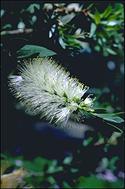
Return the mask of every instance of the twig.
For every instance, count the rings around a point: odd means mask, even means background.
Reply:
[[[59,13],[66,13],[66,14],[74,12],[72,13],[82,13],[86,16],[88,16],[89,10],[89,9],[75,10],[76,9],[69,10],[66,8],[58,8],[54,10],[54,12]]]
[[[15,30],[3,31],[1,33],[0,32],[1,36],[8,35],[21,34],[26,34],[34,32],[33,31],[33,29],[29,28],[27,29],[19,29]]]

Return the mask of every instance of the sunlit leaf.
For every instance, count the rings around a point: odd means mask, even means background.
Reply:
[[[64,164],[70,164],[72,160],[72,156],[68,156],[70,157],[66,157],[63,161]]]
[[[4,15],[5,14],[5,10],[3,9],[1,9],[0,12],[0,17],[1,19]]]
[[[93,36],[95,33],[96,29],[96,25],[93,23],[92,22],[90,30],[90,34],[89,37],[93,37]]]
[[[40,4],[36,3],[34,3],[30,5],[29,6],[26,10],[32,14],[36,11],[34,10],[40,10]]]
[[[66,15],[61,17],[60,19],[63,24],[64,25],[69,23],[75,16],[75,14],[73,13],[69,14]]]
[[[113,132],[112,136],[109,138],[108,143],[111,145],[117,145],[118,143],[118,139],[121,135],[121,133],[117,132]]]
[[[65,43],[61,37],[59,37],[59,42],[63,49],[65,49],[66,48],[66,44]]]
[[[97,10],[94,16],[95,22],[97,25],[100,23],[101,16],[100,18],[100,14]]]
[[[106,48],[107,52],[112,55],[116,55],[117,53],[113,50],[110,48]]]

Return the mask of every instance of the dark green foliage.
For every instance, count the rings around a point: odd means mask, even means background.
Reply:
[[[94,113],[92,114],[107,121],[108,121],[116,123],[121,123],[125,121],[120,117],[116,115],[118,114],[112,113],[104,113],[100,114],[98,113]]]
[[[17,51],[17,58],[25,58],[29,57],[33,55],[38,55],[40,57],[47,57],[55,55],[56,53],[51,50],[47,49],[47,48],[35,45],[25,45],[25,46],[21,48],[21,49]]]

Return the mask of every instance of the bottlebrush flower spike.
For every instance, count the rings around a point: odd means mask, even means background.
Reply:
[[[51,122],[60,123],[66,123],[73,113],[80,109],[84,110],[87,112],[93,111],[92,107],[93,101],[89,96],[82,100],[82,98],[86,92],[90,88],[82,84],[76,79],[70,77],[70,73],[65,71],[65,69],[56,63],[54,60],[46,58],[42,59],[43,58],[36,58],[26,62],[23,66],[19,66],[19,76],[14,75],[9,77],[9,86],[11,90],[16,97],[20,102],[26,109],[26,111],[31,112],[35,115],[40,115],[40,119],[44,117]]]

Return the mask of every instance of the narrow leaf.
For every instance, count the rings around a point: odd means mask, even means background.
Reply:
[[[95,14],[95,16],[94,14],[96,24],[99,24],[100,22],[101,16],[100,18],[100,14],[97,10]]]
[[[112,12],[112,6],[110,4],[101,15],[103,19],[104,18],[107,18]]]
[[[109,48],[106,49],[109,54],[116,55],[117,53],[113,50]]]
[[[91,38],[95,33],[96,29],[96,25],[93,23],[92,22],[90,30],[90,34],[89,37]]]

